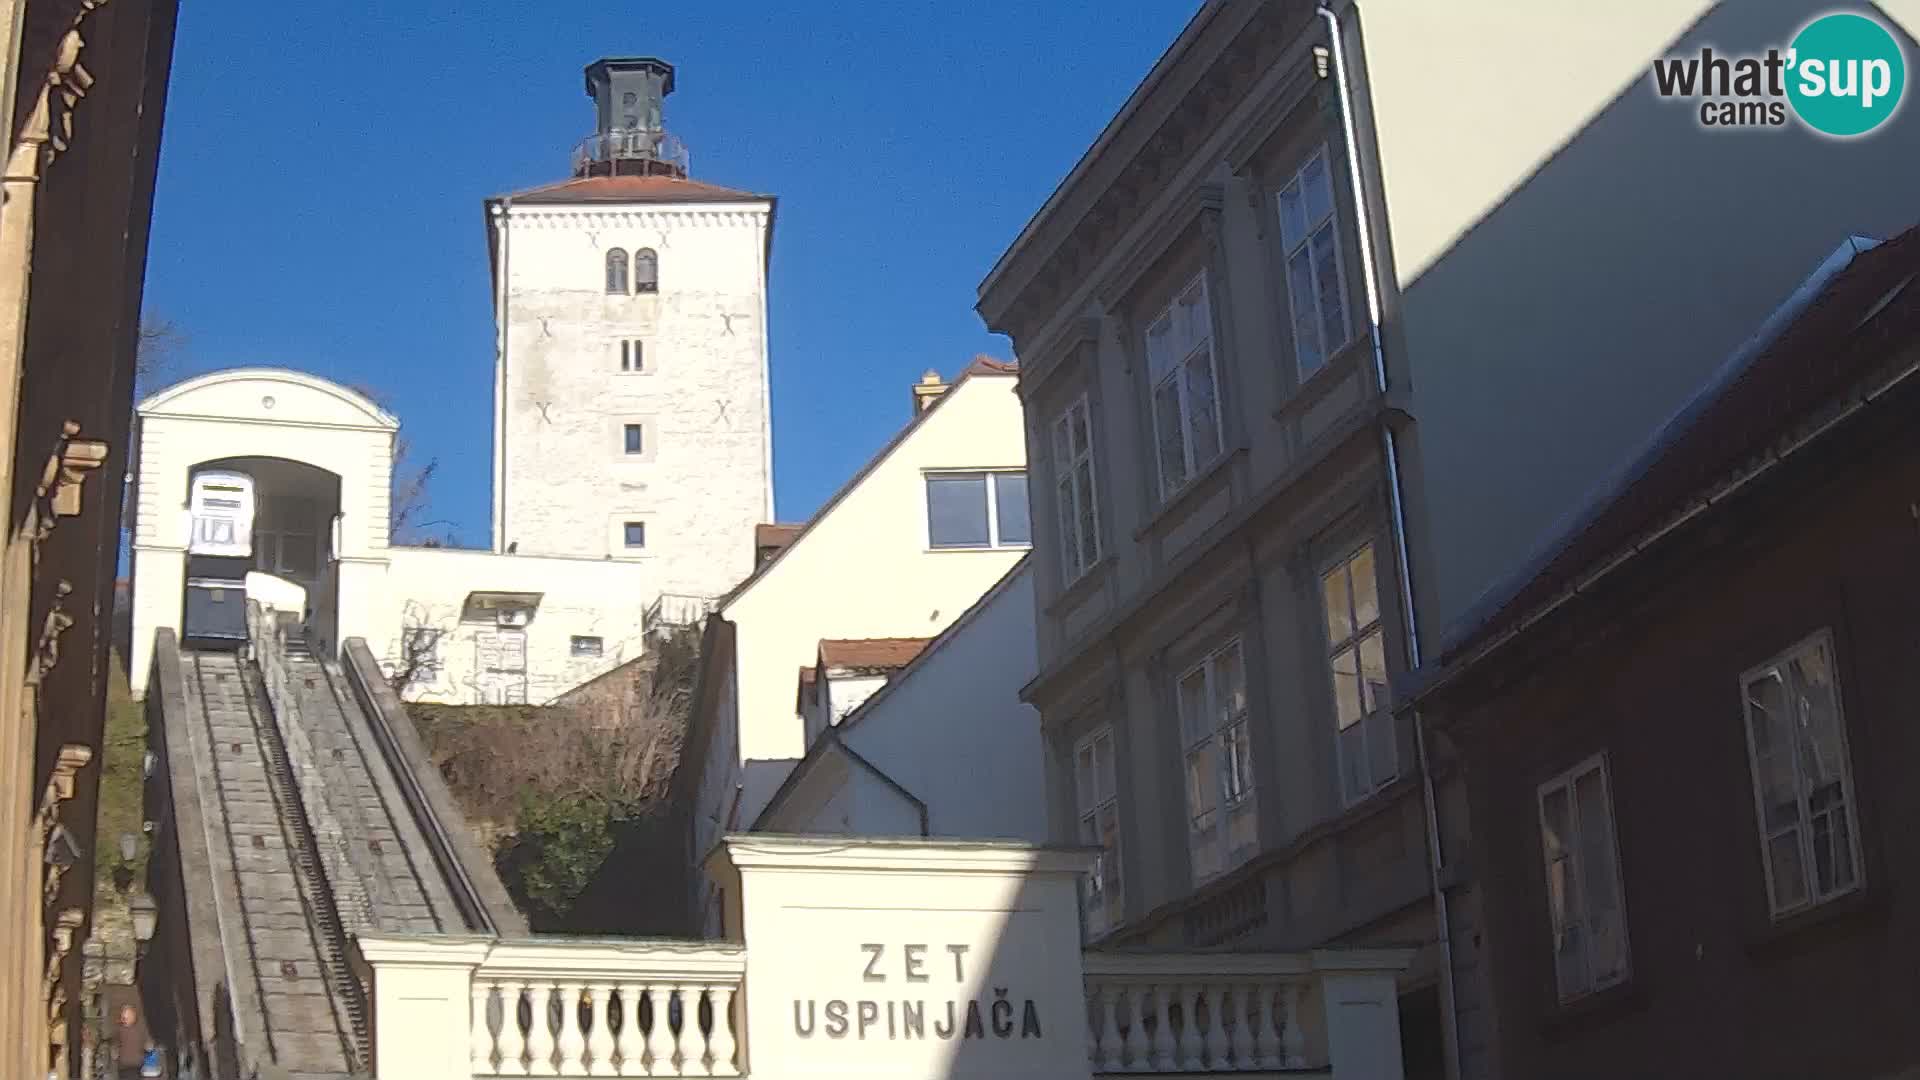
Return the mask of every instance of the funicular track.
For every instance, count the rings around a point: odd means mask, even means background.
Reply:
[[[349,963],[347,938],[282,736],[270,710],[258,672],[232,652],[183,652],[187,687],[205,749],[201,761],[218,802],[240,902],[240,929],[246,936],[244,953],[259,1001],[268,1052],[274,1061],[295,1074],[348,1075],[365,1072],[369,1046],[367,1004]]]

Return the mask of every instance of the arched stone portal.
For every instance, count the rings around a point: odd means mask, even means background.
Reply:
[[[390,482],[396,419],[359,393],[318,377],[284,369],[248,368],[210,373],[162,390],[141,403],[137,411],[136,458],[129,509],[133,570],[132,684],[136,696],[145,693],[154,632],[164,626],[180,632],[185,585],[189,480],[195,471],[218,466],[254,475],[257,484],[256,567],[306,588],[313,615],[312,636],[331,651],[347,636],[367,633],[376,616],[368,607],[378,590],[364,586],[385,577],[388,563]]]

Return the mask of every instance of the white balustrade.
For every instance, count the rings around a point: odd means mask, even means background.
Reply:
[[[707,943],[556,939],[536,941],[504,941],[495,945],[472,975],[472,1062],[475,1076],[739,1076],[737,1010],[732,1007],[745,973],[745,953],[739,947]]]
[[[1326,1064],[1317,997],[1315,965],[1310,954],[1244,954],[1087,952],[1084,961],[1088,1008],[1089,1062],[1094,1074],[1257,1072],[1320,1067]]]
[[[745,1005],[748,952],[743,946],[719,943],[550,938],[509,940],[459,935],[361,937],[358,946],[372,976],[376,1071],[381,1080],[491,1080],[496,1077],[743,1077],[750,1050]],[[1407,966],[1404,949],[1280,954],[1087,952],[1082,957],[1087,1024],[1086,1057],[1092,1075],[1250,1073],[1327,1069],[1338,1080],[1399,1076],[1397,1057],[1382,1059],[1380,1046],[1398,1047],[1394,979]]]

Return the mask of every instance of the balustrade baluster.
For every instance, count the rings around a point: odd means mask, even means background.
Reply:
[[[1143,1025],[1139,1013],[1139,1004],[1142,994],[1138,984],[1111,983],[1109,1028],[1112,1035],[1107,1064],[1116,1069],[1125,1066],[1137,1067],[1142,1063],[1143,1041],[1140,1037]]]
[[[645,1032],[645,1055],[646,1075],[666,1076],[675,1074],[669,1063],[663,1063],[662,1059],[666,1055],[670,989],[657,986],[649,986],[641,991],[649,1005],[648,1016],[650,1023]]]
[[[1154,1022],[1151,1036],[1152,1048],[1152,1064],[1158,1069],[1170,1071],[1177,1062],[1171,1022],[1172,986],[1164,983],[1155,983],[1152,987]]]
[[[612,1076],[617,1074],[612,1058],[614,1047],[614,1036],[610,1026],[609,1005],[613,987],[607,981],[591,984],[591,1029],[588,1033],[586,1047],[588,1058],[587,1074],[593,1076]]]
[[[1278,1035],[1272,1018],[1276,1002],[1273,986],[1264,982],[1256,982],[1249,986],[1253,1009],[1253,1059],[1256,1067],[1263,1069],[1278,1069],[1281,1063],[1278,1050]]]
[[[1232,1008],[1229,1015],[1233,1023],[1228,1031],[1229,1049],[1233,1067],[1237,1070],[1246,1070],[1252,1065],[1253,1057],[1252,1018],[1249,1011],[1250,993],[1254,988],[1254,984],[1243,982],[1230,985]]]
[[[1198,1001],[1204,994],[1204,986],[1177,984],[1175,989],[1181,1005],[1182,1029],[1179,1047],[1180,1063],[1189,1070],[1196,1069],[1200,1066],[1204,1047],[1198,1021]]]
[[[1090,999],[1088,1003],[1088,1058],[1090,1066],[1095,1072],[1102,1071],[1107,1062],[1108,1050],[1117,1038],[1110,1016],[1114,988],[1111,983],[1090,983]]]
[[[1227,1019],[1229,987],[1224,984],[1215,984],[1211,986],[1203,985],[1197,988],[1206,1005],[1206,1028],[1203,1035],[1208,1068],[1212,1071],[1221,1071],[1226,1068],[1227,1042]]]
[[[531,1003],[528,1039],[528,1070],[530,1075],[543,1076],[559,1075],[553,1063],[555,1046],[552,1024],[552,1008],[555,991],[551,984],[535,984],[529,986]]]
[[[621,1025],[617,1041],[617,1050],[620,1057],[619,1075],[625,1077],[646,1075],[644,1055],[645,1047],[641,1025],[641,1006],[645,988],[636,983],[625,983],[620,985],[621,1003]]]
[[[558,1018],[559,1024],[557,1043],[558,1059],[556,1072],[564,1076],[584,1075],[586,1041],[581,1027],[579,1013],[583,984],[575,981],[563,981],[559,986],[555,995],[559,1002]]]
[[[673,1075],[678,1076],[697,1075],[697,1069],[690,1060],[686,1048],[686,1038],[689,1027],[697,1031],[697,1000],[687,993],[689,987],[682,985],[671,988],[668,993],[668,1008],[665,1015],[658,1017],[658,1022],[666,1025],[670,1043],[670,1060],[674,1071],[664,1072],[656,1062],[655,1073],[659,1075]],[[676,1027],[672,1022],[673,1015],[677,1011],[680,1022]],[[672,1007],[676,1001],[679,1006],[677,1010]]]
[[[736,989],[730,984],[717,984],[709,988],[711,1002],[712,1030],[710,1041],[712,1060],[710,1075],[731,1077],[742,1075],[736,1061],[737,1042],[733,1021],[733,1002]]]
[[[489,1021],[489,1009],[492,998],[493,984],[489,981],[476,977],[471,984],[470,1051],[472,1073],[489,1076],[495,1072],[494,1061],[495,1044]]]
[[[1297,1068],[1305,1066],[1306,1040],[1300,1015],[1303,986],[1295,980],[1284,984],[1281,997],[1285,1004],[1285,1022],[1281,1034],[1282,1068]]]
[[[501,984],[502,1016],[499,1044],[500,1061],[498,1067],[500,1074],[512,1076],[529,1075],[525,1060],[527,1040],[519,1018],[521,1004],[529,992],[529,984],[522,980],[514,980]]]

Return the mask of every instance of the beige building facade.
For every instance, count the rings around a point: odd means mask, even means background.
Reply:
[[[950,386],[935,379],[916,388],[910,420],[791,540],[721,601],[707,622],[683,773],[693,782],[690,862],[695,868],[695,919],[711,933],[718,924],[717,885],[698,868],[723,834],[748,829],[807,749],[807,728],[797,695],[799,671],[818,664],[823,639],[932,638],[958,619],[1026,554],[1031,547],[1022,416],[1014,366],[977,358]]]
[[[1389,0],[1303,5],[1207,2],[982,283],[979,309],[990,328],[1011,335],[1021,363],[1034,504],[1039,673],[1025,690],[1048,732],[1054,838],[1102,844],[1116,870],[1088,902],[1090,928],[1121,942],[1301,946],[1325,942],[1409,944],[1417,956],[1401,987],[1408,1075],[1486,1076],[1489,1017],[1480,987],[1478,903],[1460,858],[1469,828],[1449,747],[1430,742],[1389,693],[1499,576],[1661,424],[1832,247],[1850,234],[1889,236],[1920,213],[1906,180],[1919,164],[1911,108],[1870,138],[1835,142],[1803,129],[1706,132],[1693,106],[1654,95],[1651,63],[1702,48],[1782,49],[1817,10],[1793,3],[1438,6]],[[1913,4],[1857,5],[1911,46]]]

